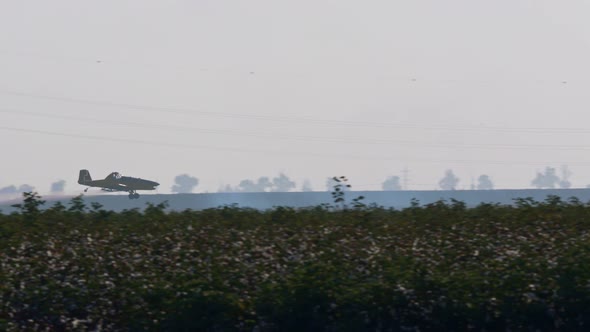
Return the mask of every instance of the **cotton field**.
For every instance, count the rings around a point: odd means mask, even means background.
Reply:
[[[0,215],[0,331],[138,331],[142,330],[267,331],[331,331],[550,330],[586,330],[590,321],[590,206],[574,199],[566,202],[550,196],[544,203],[521,198],[513,206],[485,205],[470,209],[458,201],[442,202],[421,206],[418,202],[404,211],[359,205],[353,208],[322,206],[305,209],[277,208],[264,211],[227,206],[203,211],[166,212],[165,204],[148,206],[144,213],[134,209],[115,214],[98,205],[87,207],[79,197],[68,206],[59,205],[39,211],[40,197],[29,196],[16,214]]]

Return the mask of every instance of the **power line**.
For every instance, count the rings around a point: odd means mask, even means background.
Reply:
[[[139,111],[146,111],[187,115],[198,115],[214,117],[282,122],[293,123],[303,123],[307,124],[358,127],[381,128],[391,128],[436,130],[469,131],[517,132],[538,133],[590,133],[590,128],[538,127],[509,127],[487,126],[457,125],[431,125],[427,126],[419,123],[395,123],[379,122],[357,121],[346,121],[335,119],[326,120],[301,117],[292,117],[268,115],[246,114],[208,111],[192,109],[153,106],[132,104],[64,97],[60,97],[38,94],[4,90],[0,90],[0,94],[71,103],[76,103],[99,106],[124,108]]]
[[[22,115],[60,119],[83,121],[93,123],[101,123],[134,126],[139,128],[158,129],[204,133],[209,134],[227,135],[231,136],[279,139],[321,142],[336,143],[360,144],[409,146],[416,147],[447,148],[460,149],[496,149],[500,150],[515,149],[567,150],[580,151],[590,150],[590,146],[582,145],[546,145],[524,144],[466,144],[434,143],[405,140],[397,140],[362,138],[338,137],[305,136],[295,135],[288,135],[273,133],[268,134],[257,132],[243,132],[231,130],[221,130],[174,125],[154,124],[148,124],[130,121],[124,121],[71,116],[67,116],[34,112],[16,110],[0,109],[0,113],[12,113]]]
[[[408,186],[409,178],[408,179],[409,169],[407,167],[406,165],[402,171],[403,177],[403,188],[404,190],[408,190]]]
[[[588,165],[590,162],[562,161],[552,161],[532,162],[485,160],[439,160],[417,159],[410,159],[399,157],[356,156],[328,153],[319,153],[281,150],[263,150],[247,148],[226,147],[206,145],[201,145],[150,141],[134,139],[118,138],[99,136],[72,134],[61,133],[48,131],[0,126],[0,130],[33,134],[87,139],[91,140],[108,141],[123,143],[137,144],[177,148],[205,150],[226,151],[246,153],[253,153],[298,156],[303,156],[334,159],[363,160],[392,161],[390,160],[421,163],[452,164],[476,164],[499,165],[535,165],[533,166],[552,164],[579,164]]]

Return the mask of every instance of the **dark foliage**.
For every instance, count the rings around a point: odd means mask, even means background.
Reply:
[[[59,204],[41,211],[42,199],[35,194],[27,194],[19,212],[0,216],[0,330],[19,331],[51,330],[194,331],[484,331],[564,331],[585,330],[590,320],[590,206],[574,198],[564,201],[554,195],[541,203],[524,197],[511,206],[484,204],[470,209],[460,201],[438,202],[422,206],[416,201],[408,209],[396,210],[358,204],[346,209],[324,206],[302,209],[279,207],[266,211],[227,206],[199,211],[167,212],[167,204],[150,205],[143,211],[132,209],[117,214],[97,204],[87,207],[81,197],[74,198],[68,207]]]

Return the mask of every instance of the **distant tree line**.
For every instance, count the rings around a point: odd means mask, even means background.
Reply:
[[[191,176],[187,174],[183,174],[176,176],[174,180],[175,184],[172,186],[171,191],[175,193],[189,193],[193,192],[194,188],[199,184],[199,179]]]
[[[556,169],[551,167],[546,167],[543,172],[537,172],[536,176],[531,183],[534,187],[539,188],[571,188],[571,183],[569,180],[569,178],[572,174],[567,166],[562,166],[561,171],[561,177],[557,175]]]
[[[25,192],[30,192],[34,190],[34,187],[31,186],[27,184],[23,184],[18,187],[14,185],[10,185],[2,188],[0,188],[0,194],[19,194]]]
[[[278,176],[271,178],[266,176],[262,176],[256,179],[246,179],[242,180],[236,185],[227,184],[220,187],[217,192],[286,192],[299,190],[304,192],[313,191],[310,180],[304,180],[299,188],[297,183],[284,173],[280,173]],[[550,188],[570,188],[572,184],[569,179],[572,173],[567,166],[562,166],[559,174],[555,167],[546,167],[542,172],[538,172],[531,182],[532,186],[539,189]],[[486,174],[479,175],[471,184],[467,189],[466,186],[459,188],[460,178],[456,175],[452,169],[447,169],[442,177],[436,185],[436,189],[445,190],[470,189],[473,190],[495,190],[495,185],[491,176]],[[172,188],[172,192],[179,193],[188,193],[193,192],[194,188],[199,184],[199,179],[185,174],[175,177],[175,184]],[[381,189],[385,191],[393,191],[406,190],[404,182],[400,176],[396,175],[392,175],[387,177],[381,184]],[[327,177],[325,183],[325,191],[333,191],[338,182],[334,180],[334,177]],[[348,186],[341,189],[347,191],[351,190]]]
[[[296,188],[296,182],[292,180],[286,175],[284,173],[280,173],[279,175],[271,179],[271,178],[264,176],[255,180],[247,179],[241,180],[237,186],[226,185],[220,188],[218,192],[287,192]],[[304,183],[303,191],[311,191],[311,187],[309,181]]]
[[[262,176],[256,179],[243,179],[236,185],[225,184],[219,188],[217,192],[279,192],[300,191],[305,192],[314,191],[311,182],[305,179],[299,188],[297,183],[284,173],[280,173],[273,178]],[[537,171],[536,176],[532,179],[531,184],[534,188],[542,189],[563,188],[571,188],[572,184],[570,180],[572,173],[567,166],[562,166],[559,171],[553,167],[547,167],[542,171]],[[185,173],[174,177],[174,183],[170,190],[174,193],[193,193],[201,181],[197,178]],[[442,190],[450,190],[465,189],[465,187],[459,188],[460,179],[451,169],[447,169],[435,188]],[[390,175],[381,184],[381,189],[385,191],[392,191],[407,190],[406,184],[402,185],[402,178],[397,175]],[[492,190],[496,188],[490,175],[482,174],[470,185],[469,190]],[[12,195],[35,191],[34,187],[28,184],[11,185],[0,188],[0,195]],[[66,180],[59,180],[52,183],[50,187],[50,193],[55,194],[63,193],[66,185]],[[325,191],[331,192],[338,183],[331,177],[327,177],[325,183]],[[344,191],[351,190],[347,186]],[[590,188],[590,184],[585,187]]]
[[[28,184],[23,184],[18,186],[14,185],[11,185],[0,188],[0,195],[10,195],[21,194],[27,192],[32,192],[36,188]],[[65,188],[66,180],[59,180],[52,183],[50,187],[50,193],[54,194],[63,193]]]

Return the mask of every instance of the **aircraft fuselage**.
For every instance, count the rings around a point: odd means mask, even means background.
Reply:
[[[88,171],[89,170],[80,170],[78,183],[90,187],[97,187],[107,191],[124,191],[129,192],[129,198],[137,198],[140,196],[135,192],[138,190],[155,190],[160,184],[154,181],[125,176],[121,176],[118,172],[114,172],[108,175],[105,179],[97,180],[92,180]]]

